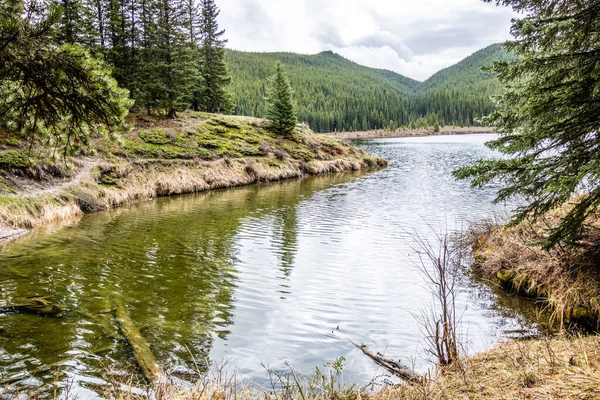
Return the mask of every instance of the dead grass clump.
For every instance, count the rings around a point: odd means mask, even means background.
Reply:
[[[543,240],[549,227],[556,225],[561,217],[567,213],[569,206],[565,206],[550,213],[538,222],[533,223],[525,222],[516,227],[505,228],[498,224],[487,222],[471,228],[470,237],[477,269],[484,277],[498,280],[502,286],[526,295],[539,298],[545,301],[553,319],[561,322],[577,320],[591,322],[597,325],[600,321],[600,218],[596,215],[589,217],[585,225],[585,239],[576,247],[568,247],[560,244],[549,250],[533,245]]]
[[[375,396],[375,400],[424,399],[592,399],[600,399],[600,336],[581,337],[541,338],[524,341],[511,341],[502,343],[491,349],[468,359],[464,367],[459,371],[449,371],[436,381],[424,383],[420,386],[406,386],[384,391]]]
[[[29,229],[59,221],[68,221],[82,214],[81,210],[74,202],[48,197],[25,198],[9,196],[0,196],[0,225],[17,228]]]

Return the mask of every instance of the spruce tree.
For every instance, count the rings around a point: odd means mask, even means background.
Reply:
[[[7,133],[24,136],[33,143],[37,138],[52,143],[66,154],[75,148],[87,145],[91,134],[111,132],[121,127],[130,104],[126,90],[119,89],[103,62],[90,56],[86,50],[74,44],[57,45],[56,30],[62,22],[62,10],[51,3],[46,9],[33,8],[26,12],[23,0],[6,0],[0,7],[0,113],[0,128]]]
[[[297,123],[297,117],[294,104],[292,87],[281,63],[277,62],[275,75],[270,78],[268,83],[267,94],[266,117],[269,121],[269,128],[279,135],[289,136],[295,128]]]
[[[201,47],[202,28],[202,19],[203,21],[201,4],[196,1],[198,0],[185,0],[185,20],[187,36],[187,41],[189,49],[196,64],[199,74],[197,82],[200,83],[202,80],[202,66],[203,64]],[[196,84],[192,90],[191,107],[194,111],[200,111],[202,107],[203,86]]]
[[[82,10],[83,6],[80,0],[60,0],[58,4],[60,4],[61,14],[59,28],[57,31],[57,38],[60,43],[72,43],[70,44],[78,43],[81,38],[83,27],[81,23]]]
[[[187,28],[184,0],[157,0],[152,10],[155,20],[151,25],[149,44],[150,48],[145,49],[148,62],[145,66],[143,77],[145,83],[144,92],[144,106],[149,110],[157,108],[165,110],[167,118],[176,118],[177,113],[188,108],[191,104],[193,88],[199,84],[199,75],[194,54],[187,42]]]
[[[547,248],[561,241],[574,244],[583,234],[583,223],[589,215],[595,212],[600,204],[600,64],[600,2],[561,0],[552,1],[532,0],[498,0],[497,3],[510,6],[526,15],[513,23],[512,32],[516,39],[506,44],[507,48],[520,58],[516,60],[495,63],[492,69],[506,87],[506,92],[498,98],[498,108],[485,121],[495,126],[501,133],[500,138],[489,143],[489,147],[507,156],[500,159],[481,161],[475,165],[455,172],[458,177],[472,179],[473,184],[479,186],[498,179],[505,186],[498,192],[497,201],[515,198],[526,201],[515,212],[511,223],[516,224],[529,217],[538,218],[555,207],[567,202],[572,203],[572,208],[556,227],[552,228],[544,244]]]
[[[228,87],[231,81],[225,60],[225,45],[228,41],[223,38],[225,31],[219,29],[217,18],[220,12],[213,0],[201,0],[202,19],[201,22],[202,52],[202,60],[201,73],[203,84],[203,88],[200,99],[203,111],[228,114],[232,112],[234,107],[231,95]]]

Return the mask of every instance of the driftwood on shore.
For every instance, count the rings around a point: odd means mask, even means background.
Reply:
[[[134,357],[140,369],[148,381],[152,382],[163,375],[150,348],[139,330],[133,322],[122,301],[118,299],[113,299],[113,309],[115,313],[116,322],[118,323],[119,329],[125,339],[131,347],[133,352]]]
[[[18,303],[0,306],[0,313],[9,313],[13,312],[34,314],[56,317],[61,316],[64,310],[62,306],[50,302],[47,297],[29,297]]]
[[[359,343],[348,337],[339,333],[337,330],[333,332],[339,337],[348,340],[353,345],[363,352],[367,356],[372,359],[376,363],[394,375],[409,383],[421,383],[426,380],[425,376],[416,373],[409,367],[401,364],[400,361],[396,361],[385,357],[381,354],[374,351],[364,344]]]

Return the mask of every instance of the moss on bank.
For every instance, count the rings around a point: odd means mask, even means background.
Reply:
[[[133,129],[115,140],[99,137],[94,144],[94,148],[68,160],[48,161],[52,151],[39,146],[28,159],[22,149],[8,149],[9,144],[0,144],[0,165],[6,165],[0,187],[0,225],[16,228],[31,228],[86,212],[93,212],[158,197],[232,187],[328,173],[378,168],[386,165],[385,160],[376,158],[340,140],[314,133],[304,126],[298,126],[290,139],[278,136],[267,130],[263,120],[244,117],[222,116],[189,112],[178,119],[169,121],[150,116],[131,116]]]

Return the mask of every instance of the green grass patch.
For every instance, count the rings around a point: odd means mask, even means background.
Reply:
[[[27,168],[30,166],[30,162],[28,156],[24,153],[20,151],[16,150],[8,150],[0,153],[0,166],[14,168]]]
[[[167,144],[173,141],[169,138],[164,130],[157,128],[150,130],[146,130],[138,132],[139,137],[146,143],[150,144],[161,145]]]
[[[272,167],[280,167],[281,163],[279,160],[271,158],[266,158],[265,160],[268,165]]]
[[[283,143],[280,147],[291,155],[294,159],[301,160],[305,162],[312,161],[315,157],[314,153],[309,149],[305,146],[298,143]]]
[[[289,154],[291,158],[305,162],[316,160],[329,160],[354,154],[351,147],[334,138],[313,134],[308,128],[297,128],[292,140],[281,137],[263,128],[263,123],[259,120],[248,120],[236,117],[223,117],[212,114],[200,113],[190,113],[175,121],[164,121],[161,126],[144,129],[132,134],[127,134],[117,143],[106,143],[102,139],[98,146],[101,153],[119,157],[176,160],[184,160],[195,159],[210,160],[226,157],[232,158],[261,157],[274,153],[279,161]],[[275,165],[275,161],[270,161],[271,165]],[[110,180],[104,184],[113,184]]]
[[[17,138],[13,137],[9,137],[5,140],[5,144],[9,146],[17,147],[21,146],[21,141]]]

